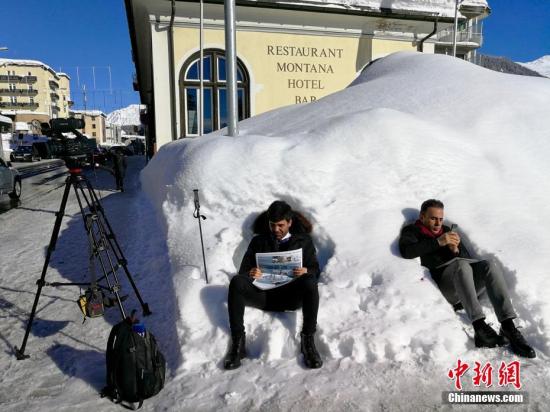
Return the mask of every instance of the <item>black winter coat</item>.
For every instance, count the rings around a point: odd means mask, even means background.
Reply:
[[[260,234],[254,237],[250,243],[240,265],[239,274],[247,275],[252,268],[257,266],[255,253],[267,253],[281,251],[286,251],[302,249],[302,259],[303,267],[307,267],[307,274],[303,276],[315,276],[318,280],[320,273],[319,266],[316,255],[316,251],[311,238],[307,233],[296,233],[291,235],[290,239],[286,242],[279,245],[275,238],[269,234]]]
[[[455,255],[447,246],[440,246],[436,238],[432,238],[423,233],[419,227],[414,224],[406,225],[402,230],[399,241],[399,249],[402,256],[407,259],[412,259],[417,257],[421,257],[421,264],[429,269],[432,277],[438,285],[445,267],[437,268],[439,266],[456,257],[471,258],[470,254],[463,244],[463,241],[459,245],[459,254]],[[448,226],[443,225],[443,233],[451,231]]]

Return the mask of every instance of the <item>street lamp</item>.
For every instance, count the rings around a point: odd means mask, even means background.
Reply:
[[[0,47],[0,51],[6,51],[9,49],[6,47]]]

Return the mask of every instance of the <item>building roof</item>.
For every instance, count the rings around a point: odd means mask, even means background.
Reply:
[[[0,121],[2,121],[2,122],[11,124],[12,122],[12,120],[8,117],[4,116],[0,114]]]
[[[0,67],[7,66],[26,66],[26,67],[30,66],[41,67],[49,71],[57,76],[64,76],[70,79],[70,77],[65,73],[59,72],[59,73],[54,70],[46,64],[40,61],[35,60],[19,59],[10,59],[0,58]]]
[[[438,15],[441,17],[454,17],[455,0],[395,0],[391,1],[381,0],[251,0],[260,3],[271,3],[293,5],[321,7],[322,8],[338,8],[350,10],[376,11],[387,10],[407,14],[424,13]],[[488,11],[489,7],[486,0],[465,0],[461,3],[461,7],[479,7]]]
[[[454,18],[456,0],[236,0],[237,5],[254,5],[267,7],[316,9],[325,11],[342,12],[356,12],[400,16],[437,16],[441,18]],[[464,11],[459,17],[482,15],[486,15],[490,13],[490,9],[487,0],[462,0],[459,9]],[[223,0],[203,0],[207,3],[223,3]],[[176,0],[179,1],[195,2],[199,0]]]
[[[80,114],[84,115],[93,116],[102,116],[106,117],[106,114],[101,111],[97,110],[70,110],[70,113]]]

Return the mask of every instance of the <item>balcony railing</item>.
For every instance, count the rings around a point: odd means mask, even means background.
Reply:
[[[457,44],[461,45],[470,44],[475,45],[475,47],[481,47],[483,40],[483,36],[481,32],[475,32],[471,30],[458,30],[457,33]],[[449,28],[438,32],[437,37],[437,43],[448,43],[453,44],[453,29]]]
[[[7,108],[27,107],[38,107],[39,105],[38,103],[24,102],[0,102],[0,107]]]
[[[12,75],[0,75],[0,81],[15,82],[19,82],[22,78],[22,76]]]
[[[9,82],[16,83],[20,82],[25,83],[33,83],[37,81],[37,77],[35,76],[29,76],[9,75],[0,75],[0,81],[3,82]]]
[[[38,90],[30,89],[18,89],[0,88],[0,94],[16,95],[27,96],[33,96],[38,94]]]

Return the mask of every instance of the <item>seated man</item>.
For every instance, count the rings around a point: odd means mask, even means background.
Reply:
[[[537,355],[515,326],[513,320],[516,317],[501,270],[493,262],[473,259],[462,243],[459,235],[448,227],[443,225],[444,215],[444,204],[438,200],[430,199],[422,204],[419,219],[413,224],[407,225],[402,229],[399,244],[400,253],[404,258],[411,259],[420,256],[422,265],[429,269],[432,277],[446,299],[455,309],[464,308],[474,327],[474,339],[476,347],[492,347],[505,345],[507,337],[513,351],[516,355],[533,358]],[[478,299],[478,293],[483,290],[484,286],[501,325],[500,335],[485,322],[485,316]]]
[[[245,342],[245,330],[243,321],[245,305],[268,311],[276,311],[295,310],[302,307],[303,317],[303,325],[301,335],[301,349],[306,366],[310,368],[321,368],[322,361],[314,343],[314,336],[316,329],[319,298],[317,283],[320,272],[315,249],[309,234],[312,226],[300,213],[294,212],[288,204],[282,201],[275,201],[269,206],[268,210],[259,216],[254,225],[255,233],[260,233],[252,239],[242,261],[238,274],[231,279],[228,294],[228,307],[232,342],[224,361],[224,368],[229,369],[239,368],[242,358],[246,357]],[[302,267],[293,269],[293,274],[297,279],[273,289],[263,290],[256,287],[252,282],[263,274],[256,264],[256,253],[298,250],[302,248]]]

